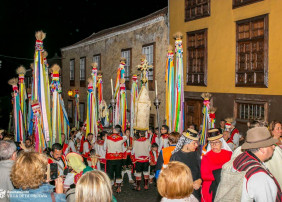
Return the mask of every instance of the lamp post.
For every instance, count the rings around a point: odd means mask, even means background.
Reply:
[[[158,137],[160,137],[160,129],[159,114],[159,107],[161,102],[160,101],[158,98],[157,87],[157,81],[155,81],[155,91],[156,95],[155,93],[156,96],[154,102],[155,108],[156,106],[157,113],[157,117],[158,131]]]

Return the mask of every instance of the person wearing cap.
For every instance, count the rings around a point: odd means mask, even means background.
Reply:
[[[200,188],[202,183],[200,170],[201,166],[201,160],[199,152],[195,150],[198,148],[198,142],[199,138],[198,136],[198,132],[193,129],[189,128],[186,133],[184,131],[178,142],[175,149],[174,150],[170,159],[170,163],[172,161],[178,161],[183,163],[187,165],[190,169],[192,173],[193,181],[193,186],[194,190],[193,194],[199,201],[201,197],[201,190]]]
[[[267,168],[264,163],[266,161],[272,157],[274,151],[276,140],[272,137],[269,131],[266,127],[255,127],[248,130],[247,133],[245,142],[240,149],[246,150],[234,159],[233,166],[234,172],[238,172],[247,171],[244,179],[243,180],[242,192],[241,201],[253,201],[260,202],[281,201],[282,197],[281,189],[279,184],[277,180]]]
[[[202,196],[201,200],[207,202],[211,202],[215,196],[217,187],[219,181],[220,175],[221,170],[223,165],[231,159],[232,151],[223,138],[223,137],[222,133],[221,135],[218,129],[213,128],[208,131],[208,136],[207,141],[208,139],[207,153],[202,157],[201,166],[201,177],[203,181],[202,186]]]

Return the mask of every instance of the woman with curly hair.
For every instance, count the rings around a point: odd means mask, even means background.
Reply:
[[[38,153],[34,152],[22,152],[18,159],[16,161],[12,168],[11,173],[11,180],[13,184],[16,189],[10,194],[10,201],[13,202],[24,201],[28,201],[35,200],[40,202],[61,201],[65,201],[65,194],[63,194],[63,181],[60,177],[55,180],[56,193],[53,192],[54,186],[47,183],[47,170],[48,162],[47,157],[43,154]]]

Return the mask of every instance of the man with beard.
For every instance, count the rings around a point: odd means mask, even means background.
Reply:
[[[63,149],[62,145],[58,143],[56,143],[52,145],[52,149],[48,158],[48,164],[55,163],[58,165],[58,176],[60,176],[64,175],[64,171],[67,167],[67,162],[66,164],[65,156],[64,156],[62,151]]]

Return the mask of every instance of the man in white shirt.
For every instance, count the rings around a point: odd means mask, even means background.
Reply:
[[[256,127],[247,131],[246,142],[242,145],[242,149],[247,150],[234,159],[233,165],[234,171],[240,172],[243,171],[247,171],[243,183],[242,190],[241,201],[272,202],[281,200],[282,193],[279,184],[275,178],[266,167],[264,163],[266,161],[272,157],[275,146],[274,145],[276,142],[271,136],[267,128],[265,127]]]

